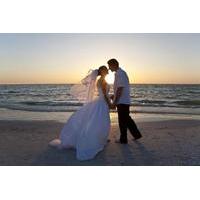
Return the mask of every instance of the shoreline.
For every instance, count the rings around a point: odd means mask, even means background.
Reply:
[[[37,109],[39,110],[25,109],[14,108],[4,107],[0,107],[0,111],[3,110],[9,110],[15,112],[27,112],[44,113],[61,113],[74,112],[78,111],[81,107],[80,107],[77,109],[70,109],[62,111],[58,110],[43,110]],[[130,113],[143,114],[166,114],[183,115],[192,115],[196,116],[200,115],[199,113],[191,112],[185,112],[167,111],[163,110],[163,111],[144,110],[140,110],[141,107],[135,107],[140,109],[136,110],[130,110]],[[117,111],[115,110],[111,110],[110,113],[117,113]],[[154,108],[162,108],[168,109],[168,107],[152,107]],[[183,108],[175,108],[178,109],[185,109]],[[151,108],[151,107],[147,107],[146,105],[146,108]],[[194,108],[188,108],[191,109],[196,109]],[[132,107],[131,105],[130,107]]]
[[[1,120],[0,127],[1,140],[0,141],[0,165],[3,166],[59,166],[63,165],[78,166],[123,166],[121,165],[130,166],[183,166],[200,165],[200,155],[199,157],[200,147],[199,143],[200,139],[200,120],[188,119],[172,119],[174,120],[154,121],[136,121],[137,124],[143,135],[142,139],[137,141],[133,141],[129,133],[129,144],[127,145],[116,144],[114,141],[119,135],[119,129],[117,124],[112,123],[110,135],[111,142],[107,144],[104,150],[97,155],[95,159],[88,161],[77,161],[75,155],[75,150],[58,150],[48,146],[48,143],[53,139],[57,138],[64,124],[58,121],[48,120]]]
[[[68,119],[73,113],[74,112],[42,112],[15,110],[13,110],[5,108],[0,108],[0,121],[5,120],[20,120],[24,121],[25,120],[42,121],[47,120],[47,121],[51,120],[60,122],[65,123]],[[135,120],[140,122],[157,121],[173,120],[178,119],[187,119],[191,120],[192,119],[196,120],[200,120],[200,115],[195,114],[165,113],[156,113],[150,112],[152,113],[135,112],[131,112],[130,114]],[[110,115],[112,123],[117,123],[118,121],[117,116],[117,112],[110,112]]]

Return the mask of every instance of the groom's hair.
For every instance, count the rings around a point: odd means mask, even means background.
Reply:
[[[119,67],[119,63],[116,59],[112,58],[114,59],[107,60],[109,61],[107,62],[109,65],[113,65]]]

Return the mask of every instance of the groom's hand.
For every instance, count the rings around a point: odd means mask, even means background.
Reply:
[[[110,98],[112,100],[114,100],[114,95],[111,95]]]
[[[116,105],[115,104],[111,104],[110,107],[110,109],[116,109]]]

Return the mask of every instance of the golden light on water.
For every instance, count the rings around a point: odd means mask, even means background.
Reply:
[[[109,74],[105,77],[107,78],[105,78],[107,83],[109,84],[113,84],[114,82],[114,73],[110,71],[109,70]]]

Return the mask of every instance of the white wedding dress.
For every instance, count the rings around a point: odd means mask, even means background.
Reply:
[[[50,142],[50,145],[56,143],[58,144],[60,148],[76,148],[76,156],[78,160],[87,160],[92,159],[96,156],[98,152],[102,151],[107,143],[107,141],[110,129],[110,123],[109,108],[105,100],[103,92],[98,80],[97,84],[97,88],[99,96],[94,100],[86,104],[73,114],[66,123],[63,128],[61,132],[59,140]],[[109,91],[109,86],[107,86],[107,96]]]

